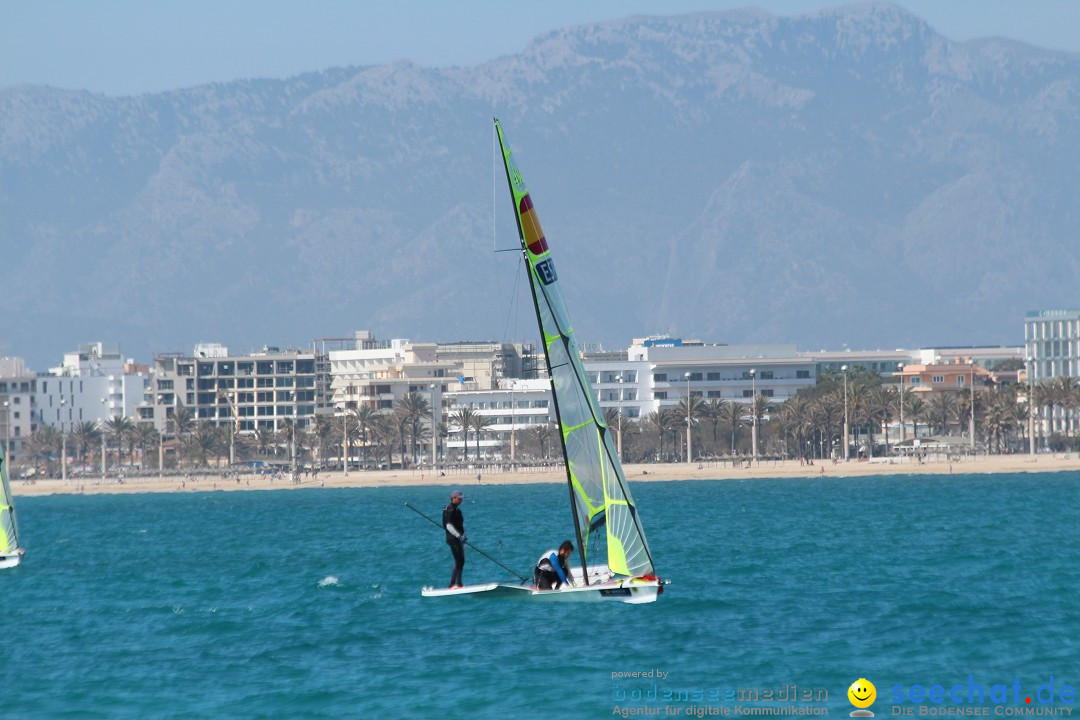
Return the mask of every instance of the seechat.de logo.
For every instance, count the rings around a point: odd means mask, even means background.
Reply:
[[[872,683],[864,678],[860,678],[851,685],[848,690],[848,696],[849,700],[857,709],[850,713],[850,717],[873,717],[874,713],[866,709],[876,700],[876,688]]]

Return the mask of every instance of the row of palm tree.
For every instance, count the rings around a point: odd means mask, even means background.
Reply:
[[[634,460],[685,460],[687,426],[691,431],[696,457],[750,454],[750,428],[757,423],[761,455],[826,457],[842,452],[845,409],[856,449],[889,453],[899,438],[888,429],[900,419],[918,435],[968,434],[972,416],[981,448],[990,453],[1021,449],[1029,439],[1029,424],[1034,426],[1036,438],[1056,450],[1077,442],[1080,383],[1074,378],[1058,378],[1032,386],[1030,409],[1027,387],[1015,385],[951,392],[935,392],[926,397],[886,385],[876,373],[856,369],[848,374],[846,402],[842,375],[825,373],[816,384],[780,404],[761,394],[749,402],[692,396],[635,420],[606,408],[605,419],[612,432],[622,432],[625,459]],[[262,428],[230,438],[230,427],[196,420],[190,409],[178,405],[169,417],[165,439],[152,426],[125,417],[75,423],[67,437],[68,454],[84,463],[105,444],[106,452],[115,452],[113,465],[133,464],[138,456],[145,468],[147,451],[164,439],[179,465],[221,464],[233,442],[236,459],[309,457],[323,460],[362,450],[364,468],[371,460],[391,466],[396,452],[402,466],[420,463],[421,449],[457,433],[463,439],[462,460],[470,460],[470,439],[474,439],[474,457],[481,457],[481,439],[493,421],[469,406],[457,407],[432,433],[430,404],[422,394],[410,391],[390,410],[380,411],[365,403],[348,410],[345,419],[317,415],[310,429],[301,431],[290,418],[279,420],[279,429]],[[65,439],[54,426],[41,426],[30,436],[26,454],[33,463],[50,464],[59,456]],[[552,425],[534,425],[517,434],[525,455],[546,459],[555,446],[557,432]]]

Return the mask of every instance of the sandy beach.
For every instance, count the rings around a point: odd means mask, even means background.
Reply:
[[[292,483],[287,476],[251,475],[228,476],[213,469],[166,476],[130,474],[122,478],[85,476],[66,480],[13,481],[12,486],[15,496],[66,494],[189,492],[245,490],[299,490],[315,487],[373,487],[438,485],[467,487],[482,484],[560,483],[565,481],[565,471],[551,468],[520,468],[512,472],[495,468],[472,467],[440,470],[434,473],[429,469],[378,471],[322,472],[315,476],[302,476],[299,484]],[[762,461],[752,466],[748,463],[715,462],[691,464],[626,464],[623,469],[631,483],[685,480],[708,480],[834,476],[846,477],[897,474],[943,475],[973,473],[1006,473],[1075,471],[1080,479],[1080,456],[1073,454],[1045,454],[1036,456],[1022,455],[986,456],[950,460],[930,459],[921,463],[907,459],[838,462],[816,461],[812,466],[796,461]]]

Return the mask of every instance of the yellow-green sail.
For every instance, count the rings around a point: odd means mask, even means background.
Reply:
[[[637,577],[654,575],[652,558],[611,437],[584,370],[549,249],[531,198],[505,139],[499,121],[494,120],[517,219],[522,250],[525,259],[543,341],[562,440],[583,561],[593,539],[602,531],[609,569],[616,574]]]
[[[18,534],[7,468],[6,458],[0,448],[0,554],[14,552],[18,547]]]

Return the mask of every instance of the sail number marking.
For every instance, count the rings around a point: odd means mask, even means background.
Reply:
[[[538,277],[543,285],[547,286],[557,281],[557,276],[551,258],[547,258],[534,266]]]

